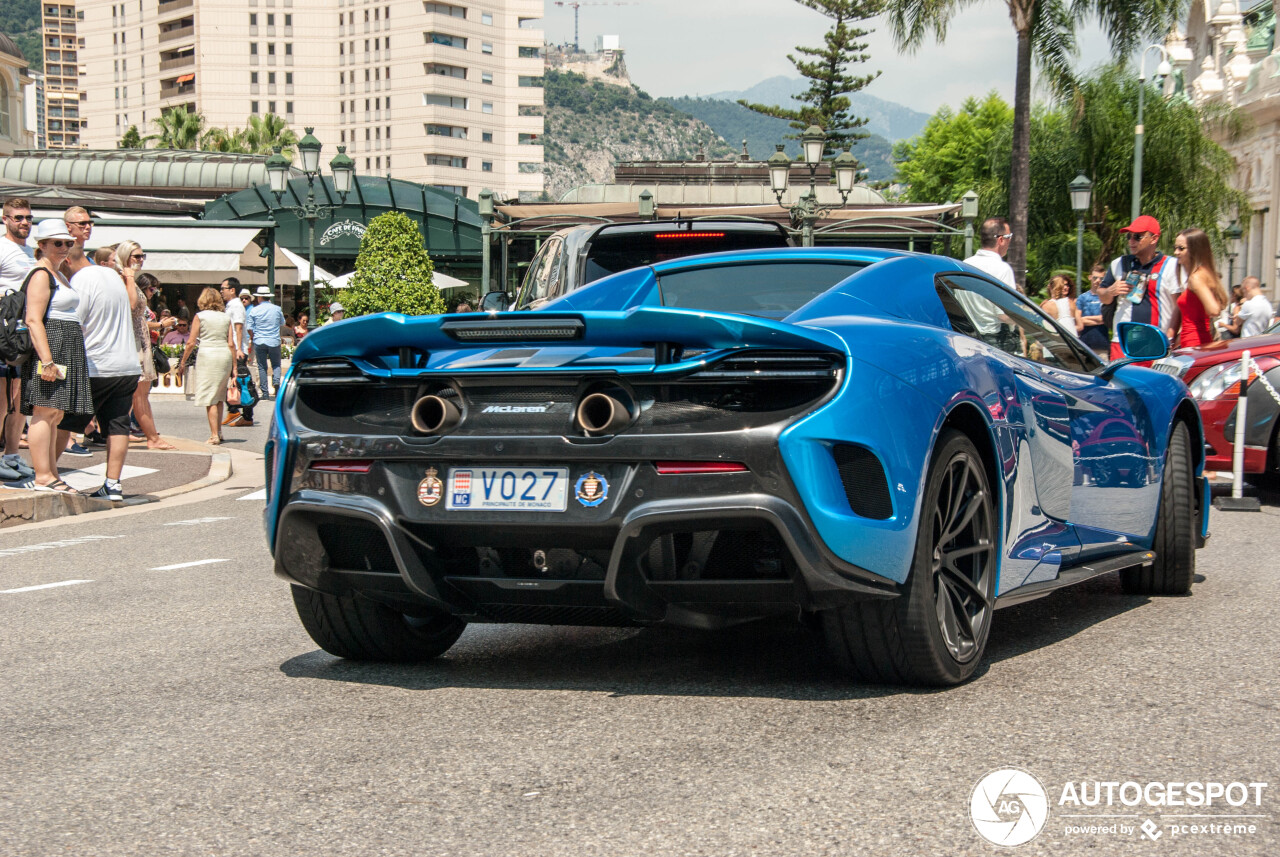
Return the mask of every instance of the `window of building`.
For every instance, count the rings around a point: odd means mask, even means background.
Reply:
[[[365,100],[364,108],[367,113],[370,110],[371,100],[367,98]]]
[[[276,107],[277,103],[274,101],[269,101],[267,106],[268,112],[273,114],[276,113]]]
[[[345,144],[346,140],[346,132],[343,128],[340,132],[340,142]]]
[[[493,103],[489,102],[482,102],[482,113],[488,114],[492,114],[494,111],[494,107]]]
[[[267,43],[267,56],[274,56],[276,53],[276,43]]]
[[[468,99],[464,97],[439,94],[424,94],[424,105],[446,107],[464,110],[468,108]]]
[[[276,72],[269,72],[268,75],[268,81],[267,81],[269,85],[276,85]]]
[[[462,18],[466,18],[466,8],[452,4],[437,2],[424,2],[424,12],[428,14],[436,14],[453,17]]]
[[[294,111],[294,101],[287,101],[285,106],[286,114],[292,114]]]
[[[493,162],[489,161],[481,161],[481,168],[483,172],[493,172]]]
[[[293,56],[293,43],[285,43],[285,56]]]
[[[483,84],[493,84],[493,73],[490,71],[483,71],[481,80]]]
[[[533,46],[520,46],[518,49],[518,56],[521,58],[537,58],[541,56],[540,48]]]
[[[251,56],[257,56],[259,52],[259,47],[258,43],[250,43],[249,48],[250,48],[249,52]]]
[[[364,43],[364,51],[369,54],[370,51],[370,40],[365,38]]]
[[[374,77],[375,81],[381,81],[381,69],[374,68]]]
[[[367,173],[371,168],[371,158],[366,157],[365,162],[365,167]]]
[[[292,27],[292,14],[284,14],[284,27]]]
[[[375,38],[374,43],[374,50],[376,51],[381,50],[381,38]]]
[[[345,72],[340,72],[340,86],[344,86],[345,84]]]
[[[370,70],[366,68],[364,71],[364,79],[367,84],[371,79],[370,74]]]
[[[543,78],[540,76],[525,76],[521,75],[518,80],[518,85],[522,87],[543,87]]]
[[[493,25],[493,17],[492,13],[482,12],[481,16],[481,20],[482,24],[487,25]]]
[[[467,186],[460,186],[441,184],[433,184],[428,186],[463,197],[467,195]]]
[[[364,131],[364,137],[366,142],[371,142],[371,129],[367,128]]]
[[[492,43],[482,42],[481,49],[482,53],[491,55],[494,51]]]
[[[383,79],[389,81],[391,78],[390,70],[391,72],[390,66],[384,68],[384,72]]]
[[[274,13],[268,13],[266,16],[266,22],[267,26],[275,26],[275,17]]]
[[[250,73],[250,83],[253,85],[258,85],[259,81],[259,73],[255,71]]]
[[[424,63],[424,73],[431,75],[431,74],[461,79],[466,79],[467,75],[467,68],[440,63]]]
[[[385,160],[386,160],[386,167],[389,172],[392,166],[391,157],[392,156],[388,155]]]
[[[381,171],[381,158],[380,156],[375,159],[375,168]]]
[[[539,135],[528,133],[520,133],[518,136],[518,143],[521,145],[540,145]]]
[[[464,127],[429,123],[424,126],[425,135],[448,137],[459,139],[467,139],[467,129]]]
[[[391,138],[391,127],[386,125],[385,132],[385,139],[390,140]]]
[[[250,108],[250,113],[255,115],[259,113],[260,101],[251,101]]]
[[[467,46],[467,39],[462,37],[446,33],[436,32],[428,32],[424,34],[425,43],[457,48],[465,50]]]
[[[494,141],[494,137],[493,132],[487,131],[482,131],[482,142],[487,143],[491,143]]]
[[[285,77],[285,82],[287,86],[292,86],[294,82],[294,76],[292,72],[286,72]]]
[[[256,13],[249,13],[249,26],[258,26],[258,17]]]
[[[465,169],[467,164],[467,158],[463,157],[444,154],[429,154],[425,155],[427,166],[439,166]]]

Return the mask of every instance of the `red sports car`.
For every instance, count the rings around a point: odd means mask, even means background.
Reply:
[[[1153,368],[1183,377],[1199,406],[1205,431],[1206,470],[1232,471],[1236,426],[1235,416],[1240,388],[1242,352],[1247,349],[1258,367],[1250,372],[1247,391],[1247,422],[1245,438],[1244,473],[1254,475],[1280,475],[1280,323],[1261,335],[1218,342],[1202,348],[1183,348],[1155,364]]]

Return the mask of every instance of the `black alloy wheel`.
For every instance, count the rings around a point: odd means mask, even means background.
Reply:
[[[967,436],[949,429],[939,438],[921,505],[914,558],[903,595],[895,599],[864,601],[823,612],[823,633],[839,667],[860,679],[873,682],[939,686],[957,685],[971,677],[980,664],[991,627],[998,559],[996,503],[980,453]]]

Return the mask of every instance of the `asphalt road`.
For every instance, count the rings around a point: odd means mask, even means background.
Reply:
[[[473,625],[444,657],[426,666],[369,666],[341,661],[319,651],[297,621],[286,584],[273,577],[260,526],[262,469],[250,458],[265,430],[240,431],[234,479],[166,503],[0,531],[0,854],[433,855],[911,855],[1003,853],[977,834],[968,810],[975,783],[994,768],[1021,767],[1048,790],[1049,821],[1018,854],[1277,854],[1280,850],[1279,584],[1273,550],[1280,514],[1274,495],[1261,514],[1212,513],[1213,539],[1199,555],[1199,578],[1191,597],[1155,599],[1122,595],[1115,575],[998,614],[984,671],[968,685],[934,693],[852,684],[828,668],[814,639],[791,623],[745,626],[720,633]],[[1201,807],[1059,806],[1066,782],[1267,782],[1259,805]],[[158,407],[163,432],[201,438],[203,416],[191,405]],[[1170,824],[1254,824],[1253,833],[1177,834]],[[1068,833],[1069,825],[1129,825],[1130,833]],[[1149,818],[1160,836],[1152,842],[1136,827]]]

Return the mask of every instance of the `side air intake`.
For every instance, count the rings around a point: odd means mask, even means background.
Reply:
[[[881,520],[890,518],[893,513],[892,500],[885,472],[879,460],[871,451],[859,446],[844,444],[834,446],[833,455],[839,472],[846,497],[853,512],[862,517]]]

